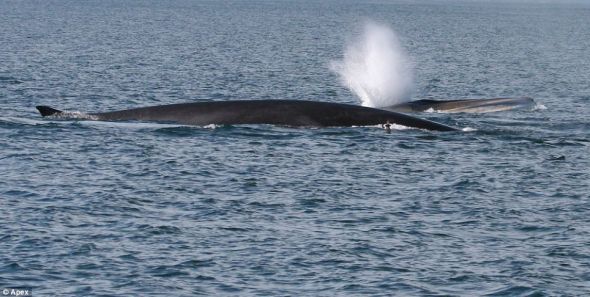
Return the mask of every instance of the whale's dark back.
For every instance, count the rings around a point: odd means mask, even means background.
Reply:
[[[267,124],[291,126],[323,127],[334,126],[364,126],[390,123],[430,130],[447,131],[452,131],[457,129],[445,125],[394,112],[346,104],[296,100],[236,100],[234,101],[220,101],[187,103],[146,107],[119,111],[91,114],[101,120],[117,121],[122,120],[131,120],[172,122],[193,125],[222,124]]]
[[[535,104],[534,100],[529,97],[519,97],[517,98],[502,98],[480,99],[439,100],[435,100],[425,99],[408,102],[382,108],[382,109],[397,112],[423,112],[429,110],[440,112],[456,113],[456,112],[479,113],[483,113],[501,111],[516,109],[531,109]]]
[[[295,100],[240,100],[236,101],[216,101],[176,104],[155,106],[100,113],[89,113],[91,114],[65,112],[46,106],[36,106],[42,116],[51,116],[63,118],[73,117],[79,119],[114,121],[127,121],[131,120],[164,122],[203,126],[210,124],[225,125],[248,124],[265,124],[308,127],[365,126],[384,124],[395,124],[422,129],[441,131],[455,131],[455,128],[438,123],[391,111],[346,104]]]

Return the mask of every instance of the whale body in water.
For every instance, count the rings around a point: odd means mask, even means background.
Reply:
[[[175,104],[154,106],[107,112],[81,114],[65,112],[46,106],[36,106],[42,116],[51,116],[65,118],[79,118],[91,120],[112,121],[153,121],[203,126],[211,124],[222,125],[253,124],[267,124],[298,127],[342,127],[384,125],[395,124],[414,128],[437,131],[456,131],[457,129],[443,124],[392,111],[347,104],[298,100],[234,100],[232,101],[213,101]]]
[[[429,100],[429,99],[413,101],[385,107],[381,109],[398,112],[423,112],[428,111],[446,113],[483,113],[503,111],[518,109],[531,109],[536,105],[533,99],[529,97],[520,97],[516,98],[503,98],[481,99],[438,100]]]

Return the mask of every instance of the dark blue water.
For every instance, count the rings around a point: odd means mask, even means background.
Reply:
[[[283,296],[400,295],[582,296],[590,293],[590,5],[583,3],[528,3],[368,1],[7,1],[0,2],[0,287],[32,287],[36,296],[107,296],[279,295]],[[81,111],[100,111],[210,99],[305,99],[359,104],[329,68],[330,61],[341,58],[345,44],[368,18],[395,28],[415,67],[415,98],[471,98],[531,96],[547,109],[486,114],[424,114],[419,116],[475,131],[454,133],[403,130],[388,134],[377,128],[296,129],[261,125],[205,128],[141,123],[42,120],[33,107],[40,104]]]

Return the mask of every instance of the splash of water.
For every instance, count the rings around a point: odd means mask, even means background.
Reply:
[[[330,69],[338,74],[343,84],[359,97],[363,106],[374,107],[380,107],[392,105],[408,101],[413,90],[413,72],[410,61],[402,48],[394,31],[387,26],[367,21],[362,35],[350,42],[346,48],[343,59],[331,62]]]

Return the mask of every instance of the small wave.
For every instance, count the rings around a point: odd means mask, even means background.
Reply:
[[[526,286],[514,285],[502,287],[496,289],[492,292],[483,295],[486,296],[535,296],[539,295],[540,296],[545,295],[531,287]]]
[[[14,77],[8,76],[0,76],[0,84],[21,84],[24,82]]]
[[[397,124],[391,124],[391,127],[389,127],[393,130],[405,130],[412,129],[412,127],[409,127]]]
[[[154,123],[144,122],[121,122],[99,121],[77,121],[78,125],[101,127],[126,128],[133,129],[152,129],[173,128],[186,127],[185,125],[175,124]],[[72,121],[67,123],[73,123]]]
[[[34,125],[46,124],[49,123],[48,121],[36,120],[26,118],[8,117],[0,117],[0,121],[1,123],[14,124]]]
[[[211,124],[207,124],[209,125],[202,126],[202,128],[211,129],[213,130],[217,128],[221,127],[221,125]]]
[[[390,124],[391,126],[390,125],[391,130],[402,130],[415,129],[412,127],[410,127],[397,124]],[[351,126],[351,128],[360,128],[364,127],[369,128],[376,128],[385,129],[385,126],[380,124],[379,125],[375,125],[359,126]],[[347,127],[340,127],[343,128],[349,128]]]
[[[469,127],[462,128],[462,131],[465,132],[471,132],[478,131],[477,129]]]
[[[547,110],[548,108],[544,105],[540,103],[537,103],[533,108],[532,110],[534,111],[541,110]]]
[[[147,122],[117,122],[93,120],[90,118],[94,116],[86,117],[79,113],[80,117],[72,116],[52,116],[40,119],[36,119],[11,117],[0,117],[0,123],[15,124],[36,126],[39,125],[68,125],[75,124],[80,126],[93,127],[129,128],[130,129],[155,129],[170,128],[191,127],[202,128],[197,126],[190,126],[179,124],[171,124]],[[78,114],[76,111],[70,114]],[[208,129],[212,127],[204,127]]]

